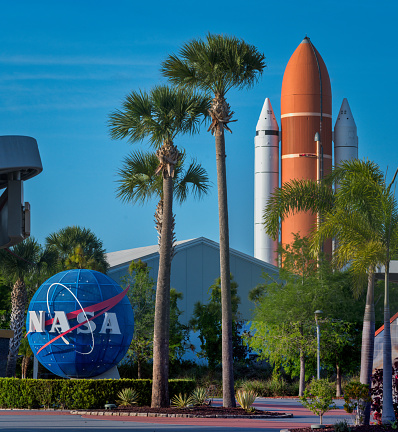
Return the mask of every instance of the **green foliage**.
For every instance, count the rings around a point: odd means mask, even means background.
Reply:
[[[211,34],[209,33],[204,40],[196,39],[184,44],[180,51],[180,56],[170,55],[162,65],[162,72],[173,84],[190,88],[199,88],[204,91],[224,95],[233,87],[240,88],[251,87],[258,79],[265,67],[265,56],[254,47],[233,36]]]
[[[336,406],[333,401],[333,399],[335,396],[335,390],[332,384],[328,380],[324,379],[316,380],[314,379],[310,384],[308,389],[305,389],[304,396],[300,397],[300,400],[304,407],[308,409],[320,417],[320,424],[322,424],[322,418],[325,413],[330,410],[336,408]]]
[[[210,369],[214,370],[217,365],[221,364],[221,297],[221,282],[219,277],[208,290],[209,296],[209,301],[206,305],[198,302],[194,305],[194,309],[193,316],[190,323],[194,331],[199,331],[200,347],[202,350],[196,353],[199,358],[206,358]],[[238,310],[238,306],[240,303],[240,299],[237,293],[238,284],[233,280],[233,276],[230,274],[231,284],[232,326],[233,348],[234,361],[239,361],[245,358],[249,349],[244,345],[243,340],[239,333],[242,327],[242,322]]]
[[[174,396],[171,400],[171,406],[178,408],[185,408],[193,405],[193,403],[192,396],[187,394],[182,393],[178,393],[180,394]]]
[[[3,277],[2,279],[0,275],[0,329],[9,329],[10,322],[11,306],[11,286],[3,281]]]
[[[348,425],[347,420],[344,419],[344,420],[337,422],[333,425],[334,431],[337,432],[351,432],[351,427]]]
[[[122,280],[122,287],[131,286],[127,294],[130,300],[134,313],[134,335],[128,352],[129,360],[137,362],[138,366],[139,379],[141,377],[144,364],[152,357],[152,349],[154,329],[154,321],[156,292],[155,283],[153,279],[150,275],[151,268],[145,263],[140,260],[131,262],[129,269],[129,275]],[[188,327],[179,322],[179,318],[182,313],[178,307],[178,300],[182,300],[182,294],[171,288],[170,293],[170,330],[169,350],[170,360],[180,359],[184,353],[187,345],[189,331]]]
[[[189,327],[183,324],[179,321],[179,317],[182,315],[183,311],[180,310],[178,306],[178,300],[183,300],[183,293],[176,291],[173,287],[170,290],[170,315],[169,338],[169,355],[170,361],[180,360],[184,354],[188,346],[189,338]]]
[[[361,383],[357,381],[352,381],[346,385],[344,391],[344,409],[347,413],[354,414],[355,418],[355,425],[359,425],[362,424],[364,416],[364,410],[366,406],[366,403],[371,402],[371,398],[369,389],[369,385]]]
[[[122,110],[117,110],[110,114],[108,123],[112,139],[128,138],[130,142],[139,142],[148,137],[150,144],[157,149],[166,141],[173,141],[177,134],[194,133],[198,131],[202,115],[206,117],[210,106],[210,99],[193,92],[164,85],[158,85],[153,88],[150,93],[143,91],[132,91],[125,99]]]
[[[106,267],[101,263],[97,261],[94,257],[86,254],[82,246],[79,243],[74,249],[72,253],[66,258],[64,262],[64,266],[66,270],[75,269],[87,269],[99,271],[104,272],[106,271]]]
[[[116,400],[117,404],[124,406],[132,405],[136,405],[138,400],[138,395],[137,391],[131,388],[125,388],[122,390],[117,394],[118,400]]]
[[[143,204],[151,198],[161,198],[163,195],[163,177],[156,174],[159,163],[159,159],[154,152],[133,151],[124,159],[122,168],[118,172],[118,180],[117,197],[124,202],[138,203]],[[206,171],[200,164],[193,160],[185,170],[186,153],[182,152],[176,164],[173,180],[173,195],[177,202],[181,204],[186,200],[190,189],[194,197],[200,198],[208,192],[210,186],[208,176]]]
[[[152,388],[152,380],[133,380],[129,379],[113,380],[40,380],[28,379],[0,378],[0,408],[32,408],[47,407],[63,409],[80,409],[103,408],[105,403],[114,403],[120,392],[127,387],[138,393],[138,405],[150,405]],[[188,394],[192,392],[195,387],[195,380],[169,380],[169,388],[170,396],[173,397],[181,391]]]
[[[153,328],[155,308],[155,300],[156,294],[155,283],[153,279],[150,275],[150,267],[140,260],[130,264],[129,271],[129,275],[122,280],[122,287],[130,287],[127,294],[134,312],[134,335],[128,353],[130,359],[136,361],[138,365],[138,377],[141,378],[141,364],[147,362],[152,356]]]
[[[236,399],[238,403],[244,410],[248,412],[252,412],[254,410],[252,406],[255,400],[258,396],[254,391],[250,390],[247,390],[241,389],[237,391],[236,395]]]
[[[88,228],[82,228],[78,226],[68,226],[48,235],[46,239],[46,246],[51,250],[56,252],[58,260],[59,271],[72,268],[88,268],[106,273],[109,267],[109,265],[106,259],[102,241]]]
[[[279,274],[280,281],[275,281],[264,275],[266,283],[260,285],[251,291],[249,298],[255,302],[254,319],[251,329],[251,334],[246,336],[246,343],[259,354],[259,359],[266,359],[273,363],[277,369],[282,367],[292,377],[300,374],[300,355],[304,356],[305,362],[309,365],[316,352],[316,335],[314,311],[319,309],[324,312],[321,324],[321,346],[329,349],[321,349],[323,367],[333,372],[337,363],[344,372],[357,370],[361,355],[358,350],[360,333],[358,329],[361,321],[363,300],[356,302],[351,293],[351,280],[349,274],[333,271],[327,260],[316,261],[310,252],[309,240],[296,236],[293,244],[280,249],[283,265]],[[307,377],[311,371],[307,368]]]
[[[192,403],[195,407],[196,406],[204,405],[206,402],[208,398],[208,390],[202,387],[198,387],[191,393]]]

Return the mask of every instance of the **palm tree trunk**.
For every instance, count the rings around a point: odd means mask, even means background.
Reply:
[[[19,348],[23,335],[23,327],[25,320],[25,310],[27,299],[27,295],[24,281],[22,279],[18,279],[15,283],[11,295],[11,308],[10,329],[14,331],[14,337],[10,339],[6,376],[11,377],[15,377],[16,366]]]
[[[361,356],[361,362],[360,383],[369,385],[369,390],[371,386],[371,380],[373,365],[374,344],[375,328],[374,294],[374,274],[373,270],[369,270],[368,277],[368,284],[364,317],[362,337]],[[370,420],[370,410],[371,404],[367,403],[364,412],[364,424],[368,425]]]
[[[22,378],[25,379],[27,378],[27,374],[28,368],[30,361],[30,356],[24,356],[22,360],[22,369],[21,367],[22,373]]]
[[[221,122],[217,127],[215,134],[216,157],[217,171],[217,180],[219,215],[220,247],[220,267],[221,289],[222,323],[222,368],[223,390],[223,407],[235,407],[233,365],[232,338],[232,313],[231,300],[230,277],[229,238],[227,191],[225,153],[225,139],[224,134],[223,125]]]
[[[382,424],[388,424],[395,421],[395,415],[393,406],[392,387],[392,359],[391,342],[390,321],[389,298],[389,261],[386,262],[385,269],[385,286],[384,309],[384,320],[383,343],[383,397],[382,420]]]
[[[336,364],[336,397],[341,397],[341,372],[340,365],[338,364]]]
[[[299,388],[299,396],[303,396],[305,388],[305,357],[304,353],[302,349],[300,349],[300,369]]]
[[[142,364],[140,357],[137,357],[137,378],[140,379],[142,378],[141,367],[141,362]]]
[[[160,249],[161,241],[162,230],[163,218],[163,199],[160,199],[158,205],[157,205],[154,217],[155,217],[155,227],[158,233],[158,243]],[[175,216],[173,213],[172,218],[172,236],[171,234],[172,240],[172,246],[171,253],[173,259],[175,252],[176,235],[175,232]]]
[[[154,325],[153,356],[153,377],[152,396],[151,407],[169,407],[168,371],[169,373],[169,326],[170,304],[170,284],[171,262],[172,232],[172,212],[173,190],[173,182],[171,176],[163,172],[163,214],[162,231],[159,254],[159,267],[157,283]]]

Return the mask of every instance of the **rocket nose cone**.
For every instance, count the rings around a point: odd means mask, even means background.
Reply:
[[[278,124],[276,120],[272,106],[270,101],[269,98],[266,98],[263,105],[259,118],[256,128],[256,131],[267,130],[272,130],[276,131],[279,130]]]
[[[336,121],[335,128],[337,128],[341,126],[349,126],[356,127],[356,126],[350,107],[346,98],[344,98],[341,107]]]

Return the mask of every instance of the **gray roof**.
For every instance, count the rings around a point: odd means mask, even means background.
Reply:
[[[159,245],[149,246],[142,247],[107,253],[106,258],[110,266],[110,269],[114,269],[118,267],[128,266],[131,261],[150,257],[159,254]],[[219,245],[218,243],[204,237],[199,237],[199,238],[184,240],[176,242],[175,251],[176,254],[183,249],[196,245],[199,243],[204,243],[214,248],[219,249]],[[246,260],[260,264],[271,271],[275,271],[275,267],[272,265],[246,254],[230,248],[230,253],[240,257]]]

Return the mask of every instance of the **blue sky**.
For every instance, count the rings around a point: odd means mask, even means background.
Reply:
[[[122,100],[131,90],[146,89],[165,81],[159,73],[159,64],[170,53],[176,52],[183,43],[193,38],[204,37],[207,32],[236,35],[265,53],[268,68],[257,85],[249,91],[231,92],[227,97],[238,121],[232,124],[233,134],[226,135],[231,247],[253,255],[254,136],[256,123],[265,97],[269,97],[278,118],[280,114],[280,93],[284,69],[291,55],[307,33],[325,61],[331,80],[333,99],[333,125],[343,98],[347,98],[358,128],[360,158],[373,159],[391,174],[398,166],[396,129],[398,93],[396,83],[398,64],[396,26],[398,3],[391,1],[293,1],[275,2],[231,1],[226,5],[206,1],[190,3],[154,1],[148,2],[87,0],[15,1],[0,0],[2,15],[0,33],[0,135],[28,135],[37,139],[44,169],[43,173],[25,183],[25,199],[32,205],[32,233],[42,244],[48,234],[68,225],[78,225],[90,228],[101,238],[108,252],[155,244],[157,240],[153,219],[156,201],[141,206],[124,204],[115,197],[116,173],[124,157],[133,149],[147,148],[146,143],[132,145],[124,141],[111,141],[106,123],[109,113],[120,107]],[[218,220],[214,139],[204,126],[196,137],[182,136],[175,142],[205,166],[213,183],[211,194],[198,202],[191,199],[181,206],[175,206],[177,240],[204,236],[218,242]]]

